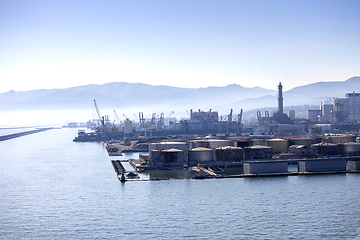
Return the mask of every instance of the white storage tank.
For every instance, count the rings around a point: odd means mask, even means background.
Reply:
[[[288,140],[276,138],[277,139],[267,139],[265,143],[266,146],[272,147],[273,153],[275,153],[284,152],[288,150]]]
[[[205,162],[214,161],[215,159],[214,149],[205,148],[199,147],[201,148],[194,148],[189,150],[189,165],[197,165],[197,163]]]

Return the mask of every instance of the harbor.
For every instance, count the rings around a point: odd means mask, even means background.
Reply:
[[[211,109],[207,111],[189,109],[189,119],[184,119],[178,122],[173,118],[174,110],[167,117],[162,113],[158,115],[153,113],[151,118],[145,119],[143,112],[139,112],[139,116],[134,115],[139,122],[133,121],[124,115],[125,121],[121,122],[114,110],[119,123],[119,127],[109,121],[109,115],[102,116],[94,99],[95,108],[98,116],[98,125],[95,132],[88,133],[83,130],[78,130],[78,136],[74,138],[73,142],[103,142],[109,156],[120,156],[128,152],[140,152],[138,159],[128,159],[134,171],[125,171],[120,161],[111,162],[120,181],[124,182],[138,173],[156,171],[186,171],[184,178],[215,178],[304,175],[311,174],[346,173],[357,173],[360,169],[360,136],[356,121],[360,107],[360,94],[352,93],[347,93],[345,98],[333,98],[334,105],[322,103],[320,112],[308,110],[308,120],[296,119],[294,110],[284,114],[282,87],[281,81],[278,86],[278,110],[271,115],[267,111],[263,117],[259,110],[257,114],[257,124],[250,128],[245,127],[243,121],[243,109],[236,116],[232,108],[229,115],[220,117],[218,112]],[[341,131],[334,126],[353,126],[356,130]],[[298,168],[294,171],[287,170],[290,164],[296,164]],[[234,169],[229,174],[228,169]],[[137,174],[137,180],[142,178]],[[341,121],[347,123],[341,125]],[[352,108],[348,107],[351,102]]]

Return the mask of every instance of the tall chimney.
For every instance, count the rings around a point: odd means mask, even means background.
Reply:
[[[283,114],[283,101],[282,92],[282,88],[281,81],[278,86],[278,112],[282,114]]]

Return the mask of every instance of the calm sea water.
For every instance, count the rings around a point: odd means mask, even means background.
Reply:
[[[143,239],[326,239],[360,239],[360,174],[301,176],[199,180],[185,179],[175,179],[164,181],[130,181],[122,184],[118,180],[103,145],[98,143],[75,143],[71,141],[77,134],[77,129],[61,129],[48,131],[0,142],[0,239]]]

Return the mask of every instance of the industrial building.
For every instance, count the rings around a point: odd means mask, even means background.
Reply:
[[[334,172],[345,172],[347,169],[347,160],[339,158],[340,159],[325,159],[317,160],[299,161],[298,164],[298,172],[301,173],[307,173]]]
[[[245,162],[243,166],[243,170],[244,174],[273,174],[288,173],[288,163],[286,162],[278,162],[270,161],[272,162],[260,161],[254,161],[252,162]]]
[[[359,121],[360,119],[360,93],[356,93],[355,92],[351,93],[346,93],[345,98],[334,98],[333,101],[332,117],[332,121],[336,123],[339,122],[345,122],[343,121],[350,122]]]
[[[308,120],[330,122],[334,123],[349,122],[355,122],[360,121],[360,93],[346,93],[344,98],[333,98],[331,105],[331,100],[322,102],[319,109],[308,109],[308,113],[307,118]]]
[[[295,111],[290,109],[288,117],[283,111],[283,105],[282,88],[281,81],[278,86],[278,109],[271,118],[268,111],[265,111],[265,115],[262,117],[260,111],[257,112],[258,124],[257,133],[261,134],[274,135],[294,135],[305,134],[305,124],[296,124],[291,120],[295,118]]]

